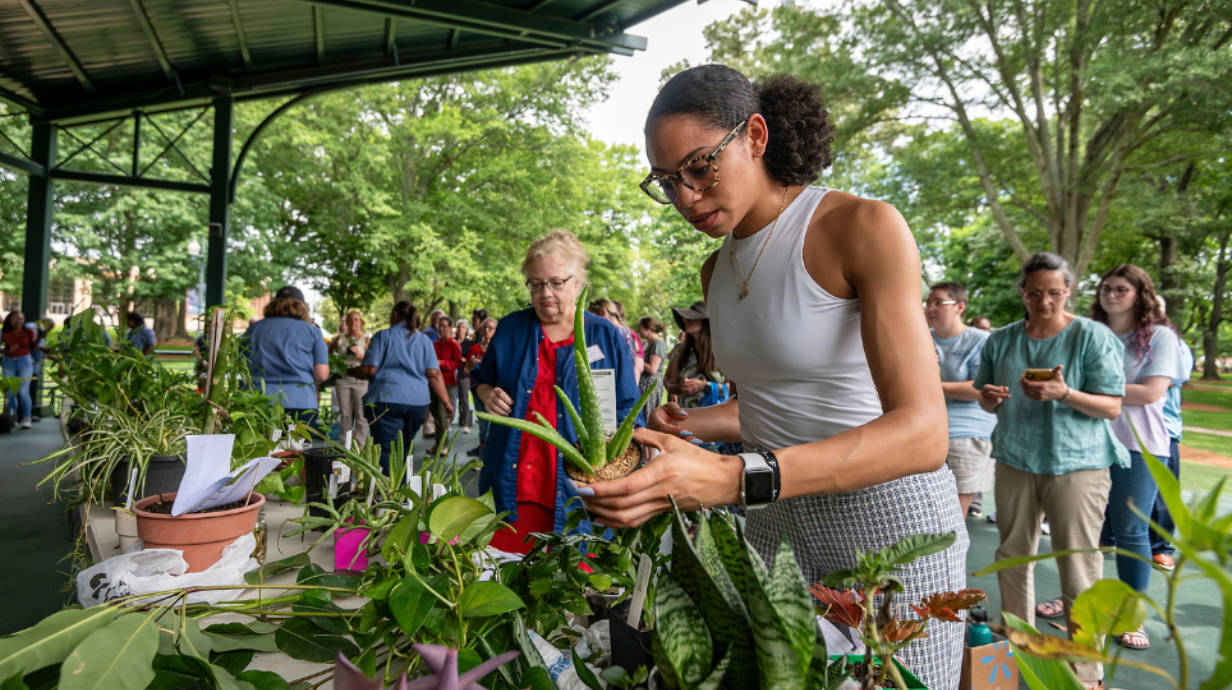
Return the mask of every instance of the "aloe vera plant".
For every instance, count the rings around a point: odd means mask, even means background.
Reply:
[[[529,421],[477,412],[479,418],[533,435],[558,449],[570,465],[579,472],[591,477],[600,477],[601,470],[624,455],[631,444],[636,418],[659,385],[658,381],[644,392],[609,439],[604,428],[601,409],[588,355],[584,326],[587,289],[582,289],[577,303],[574,321],[574,357],[578,375],[580,412],[572,403],[569,397],[559,386],[554,387],[577,433],[580,449],[561,435],[549,421],[536,412],[537,424]]]

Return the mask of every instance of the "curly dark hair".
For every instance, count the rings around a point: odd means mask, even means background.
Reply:
[[[1153,281],[1148,273],[1142,268],[1132,264],[1120,264],[1105,272],[1100,278],[1099,289],[1103,288],[1105,282],[1112,277],[1124,278],[1134,288],[1136,295],[1134,306],[1134,328],[1130,336],[1127,350],[1136,356],[1139,362],[1146,361],[1153,357],[1151,340],[1155,326],[1171,328],[1176,330],[1160,304]],[[1109,320],[1108,315],[1097,296],[1091,308],[1090,318],[1106,325]]]
[[[710,64],[689,69],[675,75],[660,91],[648,114],[645,127],[647,134],[654,121],[661,117],[682,114],[698,117],[710,128],[729,131],[759,112],[767,122],[769,137],[764,159],[766,168],[771,177],[785,185],[805,185],[813,183],[833,161],[831,148],[836,130],[822,96],[820,87],[786,74],[772,75],[754,83],[738,71],[724,65]]]

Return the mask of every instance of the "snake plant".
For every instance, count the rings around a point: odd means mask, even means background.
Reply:
[[[536,411],[537,424],[526,420],[477,412],[478,417],[493,423],[504,425],[532,435],[557,448],[574,468],[589,475],[595,475],[609,463],[621,457],[631,444],[635,420],[659,384],[658,380],[644,392],[609,439],[605,430],[598,396],[589,360],[584,325],[587,289],[582,289],[577,303],[574,320],[574,346],[573,353],[578,374],[578,383],[581,411],[573,405],[569,397],[558,385],[554,389],[569,415],[577,434],[581,449],[563,437],[549,421]]]

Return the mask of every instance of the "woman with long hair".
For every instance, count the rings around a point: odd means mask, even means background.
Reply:
[[[644,347],[638,335],[626,325],[622,306],[619,302],[606,298],[598,298],[589,304],[589,311],[599,316],[606,318],[620,329],[630,352],[633,356],[634,370],[635,376],[640,380],[644,365]]]
[[[1136,512],[1154,504],[1159,489],[1142,456],[1143,448],[1163,462],[1170,456],[1172,442],[1164,416],[1165,396],[1179,367],[1181,349],[1179,339],[1166,314],[1160,306],[1152,279],[1146,271],[1134,264],[1119,264],[1102,275],[1090,318],[1108,326],[1124,346],[1125,391],[1121,415],[1112,421],[1112,429],[1119,443],[1130,453],[1129,467],[1114,465],[1111,469],[1111,489],[1107,513],[1117,549],[1139,555],[1116,554],[1118,577],[1136,591],[1144,592],[1149,584],[1152,567],[1151,531],[1147,521]],[[1117,642],[1128,649],[1146,649],[1150,645],[1144,625],[1139,630],[1120,635]]]
[[[664,386],[683,410],[701,406],[704,395],[709,391],[711,383],[726,384],[725,378],[716,363],[713,351],[710,322],[704,301],[697,301],[688,308],[673,308],[673,315],[678,326],[685,335],[683,340],[672,355],[664,375]]]
[[[669,354],[669,349],[664,338],[665,326],[654,317],[648,315],[643,317],[638,321],[637,332],[645,344],[644,365],[639,382],[639,386],[643,392],[653,385],[658,386],[661,379],[665,373],[663,365]],[[646,409],[654,409],[660,406],[662,399],[662,389],[660,388],[649,398]]]
[[[348,371],[348,375],[369,380],[369,389],[363,400],[372,438],[380,445],[382,470],[389,473],[389,455],[394,441],[400,437],[408,449],[427,416],[431,390],[440,398],[447,413],[452,415],[453,408],[445,388],[433,344],[425,334],[420,332],[421,316],[414,304],[404,300],[394,305],[389,318],[390,327],[373,335],[361,365]]]
[[[26,326],[24,314],[18,311],[12,311],[5,318],[0,334],[0,351],[4,352],[0,360],[0,369],[5,377],[18,377],[22,379],[15,393],[10,395],[7,390],[3,413],[16,416],[22,429],[30,429],[32,404],[30,392],[31,377],[33,376],[33,353],[37,345],[38,335]]]
[[[719,405],[686,413],[672,403],[651,412],[652,431],[639,431],[635,437],[662,452],[651,464],[623,479],[582,487],[592,516],[609,527],[634,526],[677,503],[682,510],[739,503],[748,509],[746,537],[770,561],[786,532],[807,582],[819,582],[829,573],[856,566],[856,553],[877,549],[912,534],[955,532],[956,543],[899,571],[906,601],[964,588],[967,540],[952,474],[944,466],[948,440],[939,368],[920,306],[921,263],[913,237],[902,217],[887,204],[812,185],[830,162],[834,128],[817,86],[781,74],[754,84],[739,72],[718,64],[679,72],[660,90],[645,123],[646,149],[651,169],[641,188],[657,202],[672,205],[694,228],[722,244],[701,266],[701,282],[710,323],[715,366],[739,384],[739,396]],[[901,659],[933,690],[955,690],[961,673],[963,626],[938,626],[903,650]],[[744,443],[745,453],[735,456],[711,453],[681,439]]]

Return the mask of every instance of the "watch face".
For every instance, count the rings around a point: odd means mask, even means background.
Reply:
[[[744,480],[745,504],[764,504],[772,502],[774,494],[774,472],[768,468],[745,470]]]

